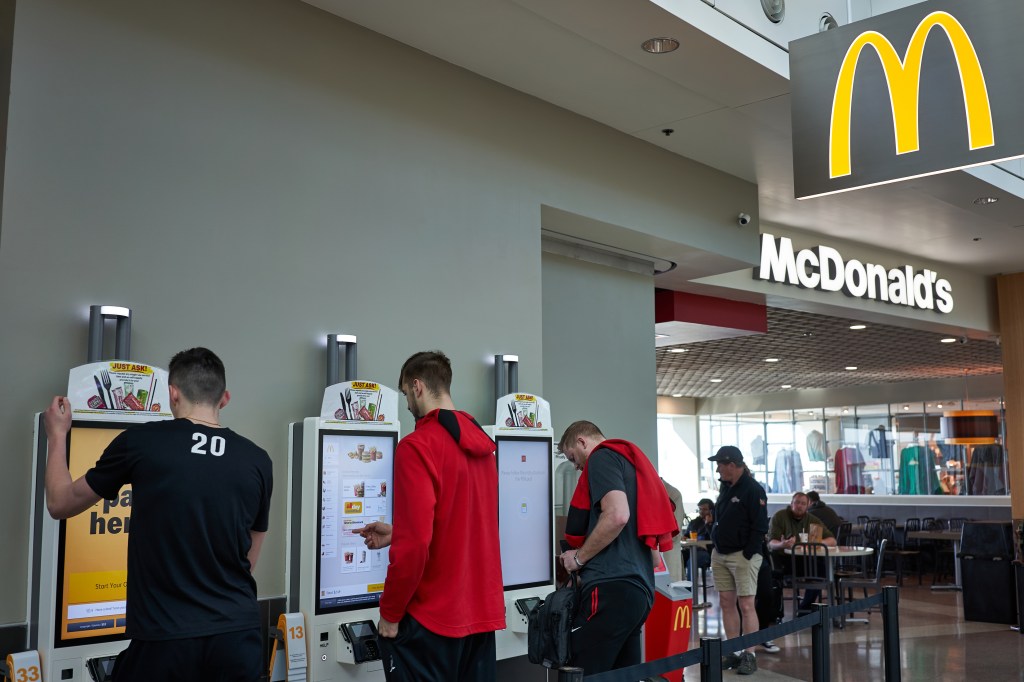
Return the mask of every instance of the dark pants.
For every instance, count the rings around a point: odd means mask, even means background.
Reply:
[[[178,682],[185,680],[200,682],[257,682],[263,671],[263,649],[259,628],[202,637],[154,641],[132,640],[127,649],[117,657],[112,676],[113,682]]]
[[[582,591],[580,608],[573,622],[572,643],[572,665],[581,667],[587,675],[642,663],[641,630],[650,610],[649,598],[643,589],[632,583],[621,581],[613,581],[598,584]]]
[[[496,649],[494,632],[479,633],[460,638],[445,637],[431,632],[408,614],[400,621],[397,638],[377,637],[387,682],[492,682],[496,677]]]

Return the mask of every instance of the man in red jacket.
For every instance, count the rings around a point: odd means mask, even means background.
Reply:
[[[413,354],[402,367],[398,384],[416,421],[415,430],[400,441],[395,454],[394,525],[373,522],[360,531],[368,547],[376,549],[390,544],[390,562],[380,603],[379,640],[387,681],[488,682],[496,678],[495,630],[506,628],[499,545],[497,473],[494,444],[470,414],[455,410],[450,394],[452,371],[448,358],[438,350]]]

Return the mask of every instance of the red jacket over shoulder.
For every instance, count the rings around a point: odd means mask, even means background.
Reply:
[[[384,619],[397,623],[407,612],[429,631],[445,637],[458,637],[505,628],[504,600],[499,547],[497,472],[493,442],[467,413],[436,409],[417,421],[415,431],[399,441],[395,457],[393,532],[388,571],[379,611]]]

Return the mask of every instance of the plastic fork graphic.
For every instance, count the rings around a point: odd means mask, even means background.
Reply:
[[[119,409],[115,404],[112,397],[111,388],[111,381],[108,370],[100,370],[100,378],[103,385],[107,392],[108,396],[107,402],[111,409]]]

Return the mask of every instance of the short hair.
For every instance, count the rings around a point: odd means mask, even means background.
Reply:
[[[596,438],[603,440],[605,437],[598,427],[592,422],[584,420],[579,420],[569,425],[563,434],[557,446],[559,452],[564,452],[566,446],[581,437]]]
[[[809,498],[807,494],[801,491],[797,491],[792,495],[791,502],[796,500],[799,497]]]
[[[707,498],[702,498],[698,503],[698,510],[702,506],[706,505],[713,508],[714,507],[714,503],[711,499]]]
[[[423,382],[432,396],[436,398],[450,393],[452,377],[452,370],[450,361],[444,353],[438,350],[417,352],[407,359],[400,370],[399,385],[400,390],[404,390],[406,382],[418,379]]]
[[[811,502],[820,502],[820,496],[818,492],[814,490],[806,492],[806,495]]]
[[[168,383],[176,387],[189,402],[200,405],[217,405],[225,393],[226,387],[226,380],[224,364],[215,353],[204,347],[196,347],[176,353],[171,360],[168,367]]]

